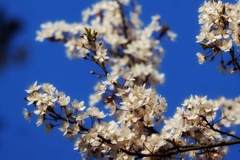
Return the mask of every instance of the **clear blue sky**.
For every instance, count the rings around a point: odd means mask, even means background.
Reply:
[[[0,132],[0,159],[49,160],[56,159],[60,160],[73,159],[79,159],[79,154],[73,150],[73,144],[67,139],[62,139],[62,133],[55,131],[50,135],[46,134],[42,126],[38,128],[35,124],[36,120],[34,117],[30,124],[22,117],[22,108],[28,107],[23,98],[27,95],[24,91],[28,86],[37,80],[41,83],[46,82],[54,84],[58,90],[63,91],[72,97],[70,99],[87,100],[88,96],[92,91],[92,87],[98,79],[88,73],[92,68],[91,63],[81,60],[70,60],[65,57],[65,49],[62,44],[51,43],[46,41],[40,43],[35,41],[36,31],[40,29],[40,24],[48,21],[65,20],[68,22],[79,22],[81,19],[81,11],[85,8],[90,6],[97,0],[91,0],[87,1],[83,0],[63,0],[59,1],[55,0],[43,0],[39,1],[27,0],[0,0],[0,10],[3,10],[8,18],[16,17],[22,20],[23,24],[23,30],[15,38],[12,47],[22,45],[28,48],[29,55],[24,63],[20,65],[10,64],[0,75],[0,120],[3,126]],[[167,116],[173,115],[176,107],[181,105],[184,99],[192,95],[208,95],[209,98],[217,98],[222,95],[228,98],[239,96],[239,86],[240,74],[231,75],[219,74],[217,67],[218,63],[207,63],[203,65],[199,65],[197,61],[196,54],[198,51],[202,51],[201,47],[197,44],[195,36],[199,33],[198,16],[197,10],[203,0],[194,1],[192,0],[168,0],[163,1],[155,0],[148,1],[138,0],[142,5],[142,13],[141,17],[146,25],[153,14],[160,14],[164,23],[168,24],[172,30],[178,34],[177,41],[173,43],[161,43],[166,51],[161,70],[166,74],[166,81],[164,85],[158,87],[158,93],[167,98],[168,108]],[[231,159],[234,157],[240,157],[239,146],[230,147],[230,152],[226,159]],[[228,0],[232,3],[236,0]]]

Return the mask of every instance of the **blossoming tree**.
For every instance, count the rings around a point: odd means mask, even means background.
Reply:
[[[144,27],[139,17],[141,6],[129,0],[103,0],[82,12],[82,23],[69,24],[63,21],[49,22],[41,25],[41,30],[37,32],[36,40],[41,41],[47,39],[51,41],[64,43],[67,55],[70,59],[79,58],[90,61],[95,65],[99,67],[100,71],[90,71],[91,74],[96,75],[99,81],[94,87],[95,92],[89,96],[89,105],[80,100],[73,100],[63,92],[57,90],[52,84],[46,83],[39,84],[36,82],[25,91],[29,94],[26,98],[28,105],[34,106],[32,112],[25,108],[23,112],[25,119],[29,120],[32,114],[38,115],[37,126],[44,125],[46,132],[50,133],[52,129],[58,129],[62,132],[64,137],[68,137],[75,142],[75,150],[80,151],[82,158],[115,159],[184,159],[188,158],[201,159],[222,159],[227,153],[228,146],[235,144],[240,144],[240,137],[235,134],[234,126],[240,124],[240,98],[232,99],[221,98],[216,100],[208,99],[207,97],[193,96],[185,100],[181,107],[177,107],[174,116],[170,118],[164,116],[167,106],[166,99],[157,93],[155,87],[160,84],[164,83],[164,74],[159,72],[164,51],[160,43],[163,39],[174,40],[177,35],[166,25],[161,25],[159,15],[152,16],[151,23]],[[201,65],[208,60],[220,59],[220,70],[229,73],[240,71],[238,52],[235,48],[240,45],[240,29],[239,25],[240,13],[240,4],[231,4],[210,0],[203,3],[199,10],[199,23],[201,27],[200,33],[197,37],[197,41],[202,47],[204,51],[197,53],[198,61]]]

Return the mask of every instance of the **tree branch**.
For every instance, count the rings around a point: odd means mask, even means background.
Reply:
[[[180,146],[177,148],[173,150],[169,149],[165,150],[164,153],[158,154],[143,154],[129,151],[125,149],[121,149],[121,151],[125,152],[127,154],[132,156],[145,157],[167,157],[172,155],[186,152],[190,151],[206,149],[211,149],[216,147],[220,147],[233,145],[236,144],[240,144],[240,139],[236,140],[228,141],[224,141],[203,145],[202,144],[192,145]]]
[[[215,128],[214,129],[214,124],[210,124],[207,120],[206,117],[202,116],[199,116],[203,118],[203,119],[212,130],[221,134],[236,138],[236,139],[240,139],[240,137],[237,136],[230,133],[219,130]]]
[[[123,30],[125,38],[128,39],[128,35],[127,31],[128,27],[125,20],[125,17],[122,5],[121,4],[118,0],[116,0],[119,6],[120,10],[121,18],[122,18]]]

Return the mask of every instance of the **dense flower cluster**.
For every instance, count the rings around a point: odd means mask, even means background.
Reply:
[[[240,67],[238,63],[239,59],[239,54],[235,53],[234,49],[234,45],[240,46],[240,38],[239,40],[240,32],[239,22],[240,16],[240,4],[238,3],[236,4],[224,3],[220,0],[218,1],[205,1],[203,5],[199,9],[199,24],[201,24],[201,32],[197,37],[197,41],[202,45],[203,49],[210,49],[210,51],[205,54],[198,52],[197,56],[199,59],[199,64],[201,64],[209,58],[210,61],[213,61],[216,56],[219,55],[221,56],[221,63],[220,65],[221,71],[226,71],[230,73],[240,70]],[[231,58],[226,63],[223,58],[224,57],[223,52],[228,52]],[[231,70],[227,68],[228,66],[232,66]]]
[[[153,16],[150,24],[143,28],[139,16],[142,7],[136,4],[130,5],[130,0],[104,0],[83,11],[83,23],[68,24],[63,21],[53,23],[49,22],[41,26],[42,30],[37,32],[37,40],[42,41],[46,39],[65,43],[68,57],[73,58],[81,57],[86,60],[93,61],[104,73],[97,73],[91,70],[91,73],[101,79],[94,87],[95,92],[89,98],[89,107],[85,107],[85,101],[72,100],[64,92],[60,92],[51,84],[47,83],[39,84],[35,83],[26,90],[28,105],[34,105],[35,109],[31,111],[24,107],[23,113],[26,120],[30,120],[32,113],[38,115],[37,126],[44,124],[47,133],[51,133],[52,129],[57,127],[62,133],[64,137],[68,137],[75,142],[75,149],[81,153],[82,157],[104,159],[142,159],[146,160],[157,159],[183,159],[187,158],[202,159],[221,159],[227,152],[227,145],[240,143],[240,138],[234,135],[231,126],[240,124],[240,118],[238,108],[240,102],[239,98],[228,100],[223,97],[216,100],[207,99],[207,97],[192,96],[184,101],[181,107],[177,107],[175,113],[172,118],[167,118],[163,115],[167,108],[167,103],[165,98],[157,94],[154,88],[157,84],[162,84],[164,80],[164,74],[158,72],[158,68],[165,50],[160,45],[160,41],[164,36],[173,41],[176,36],[166,25],[159,25],[160,15]],[[220,1],[205,2],[199,10],[200,14],[199,21],[202,26],[202,31],[198,37],[198,41],[204,46],[212,49],[214,56],[224,51],[232,52],[232,43],[237,43],[230,38],[234,31],[232,24],[237,20],[229,21],[230,10],[236,5],[224,4]],[[201,65],[210,55],[197,53]],[[103,111],[102,105],[108,110]],[[236,16],[232,14],[232,19]]]
[[[235,126],[240,124],[240,111],[238,107],[240,107],[240,97],[238,97],[234,99],[227,99],[223,97],[222,97],[217,100],[220,105],[223,106],[221,112],[221,118],[222,116],[221,125],[228,127]]]
[[[162,157],[161,153],[167,153],[176,147],[179,149],[184,148],[188,145],[193,143],[202,145],[207,144],[212,144],[218,141],[225,140],[229,138],[224,138],[220,129],[222,125],[226,127],[239,124],[240,118],[236,113],[239,110],[235,107],[239,105],[239,98],[235,100],[225,100],[224,98],[214,101],[205,97],[192,96],[184,101],[182,107],[178,107],[172,119],[166,119],[163,114],[166,110],[167,104],[165,98],[157,95],[155,90],[151,88],[146,89],[145,85],[131,87],[124,89],[116,87],[116,97],[106,104],[110,110],[110,114],[105,114],[93,105],[85,110],[84,102],[75,100],[70,103],[70,97],[65,95],[63,92],[59,92],[53,85],[46,83],[39,85],[36,82],[25,91],[28,93],[27,100],[29,105],[34,104],[35,109],[31,112],[24,108],[23,114],[26,119],[30,119],[32,112],[38,116],[37,125],[45,124],[46,133],[51,133],[52,128],[58,127],[65,137],[69,137],[73,140],[77,137],[75,144],[75,149],[81,152],[83,156],[102,158],[104,157],[115,158],[127,157],[132,160],[135,157],[128,153],[136,154],[134,156],[141,156],[145,155],[144,159],[149,159],[150,155]],[[221,157],[225,155],[227,151],[227,147],[220,147],[207,150],[201,150],[186,152],[185,156],[195,157],[200,159],[207,156],[213,158]],[[103,119],[113,115],[117,118],[109,122],[104,122]],[[222,120],[218,121],[216,118],[219,110],[222,110]],[[85,122],[91,118],[92,128],[87,128]],[[163,123],[162,129],[158,131],[156,127],[159,123]],[[112,81],[106,80],[109,85],[116,83],[116,79]],[[165,157],[176,157],[170,154]],[[121,101],[117,104],[115,100]],[[63,121],[60,125],[58,121]]]
[[[41,25],[42,30],[37,32],[37,36],[36,40],[42,41],[47,38],[47,39],[64,42],[67,49],[67,56],[71,58],[85,57],[90,48],[97,52],[95,58],[100,58],[101,62],[107,60],[100,57],[105,54],[106,49],[101,49],[101,51],[97,51],[98,46],[93,47],[88,41],[85,36],[78,36],[84,32],[85,32],[85,28],[90,28],[98,32],[98,40],[102,39],[107,43],[108,49],[108,53],[111,57],[108,61],[113,75],[123,75],[126,70],[133,73],[137,80],[138,84],[143,84],[144,80],[152,85],[156,85],[164,82],[164,74],[159,72],[157,69],[160,65],[164,51],[160,44],[161,39],[166,33],[169,39],[174,40],[176,36],[176,34],[170,31],[166,25],[162,26],[159,24],[161,17],[158,15],[152,16],[152,20],[149,25],[143,28],[142,23],[139,18],[139,14],[141,13],[141,6],[137,4],[131,5],[128,0],[122,1],[107,1],[102,1],[95,4],[90,8],[87,9],[82,12],[82,16],[83,22],[81,23],[68,24],[63,21],[58,21],[54,23],[50,22]],[[128,12],[124,12],[124,10],[131,10]],[[148,80],[145,80],[147,76]]]

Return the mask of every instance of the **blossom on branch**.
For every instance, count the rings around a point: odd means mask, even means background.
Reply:
[[[239,12],[240,7],[239,3],[233,4],[228,3],[224,3],[220,0],[214,1],[205,1],[203,5],[198,9],[199,15],[199,23],[201,26],[201,30],[198,36],[196,36],[197,42],[201,44],[204,50],[209,49],[210,51],[205,54],[205,60],[209,59],[209,61],[213,61],[217,55],[221,57],[220,64],[220,68],[224,68],[224,71],[231,73],[238,71],[240,71],[239,59],[240,53],[236,53],[239,51],[233,49],[240,45],[239,41],[240,31],[239,22],[240,16]],[[230,60],[224,60],[227,54]],[[202,64],[203,60],[200,60],[199,64]],[[199,54],[197,54],[197,55],[199,59]]]
[[[59,92],[51,83],[37,84],[37,81],[26,90],[28,105],[34,105],[34,110],[29,112],[25,107],[23,114],[25,119],[29,121],[32,111],[38,117],[37,126],[44,124],[47,133],[56,128],[62,132],[64,137],[68,137],[75,142],[75,150],[79,151],[84,159],[142,159],[146,160],[155,159],[220,159],[227,154],[227,146],[240,143],[240,137],[233,134],[234,130],[231,126],[240,124],[240,117],[238,113],[239,99],[229,100],[222,98],[214,100],[199,96],[191,96],[185,100],[181,106],[177,107],[173,117],[167,118],[164,114],[167,110],[168,103],[166,99],[156,91],[156,86],[165,82],[164,73],[158,72],[165,52],[160,43],[165,36],[169,40],[174,40],[177,35],[169,29],[168,25],[161,25],[161,15],[152,16],[151,23],[144,27],[139,17],[141,6],[128,0],[103,0],[82,12],[83,23],[77,23],[69,24],[64,21],[50,22],[41,25],[41,30],[37,32],[36,40],[41,41],[47,39],[51,41],[62,42],[67,49],[66,53],[69,58],[82,58],[90,61],[99,68],[101,72],[91,71],[91,75],[96,75],[99,80],[94,87],[94,93],[89,96],[89,105],[85,105],[85,101],[79,101],[75,99],[71,102],[71,98],[63,92]],[[226,68],[223,58],[223,52],[228,52],[233,59],[227,64],[235,66],[232,71],[240,69],[233,45],[238,45],[238,18],[239,6],[212,0],[205,2],[199,9],[199,23],[201,27],[201,32],[196,40],[202,45],[203,49],[211,49],[205,54],[198,52],[197,55],[199,64],[203,64],[208,58],[212,61],[217,56],[221,56],[221,67]]]

